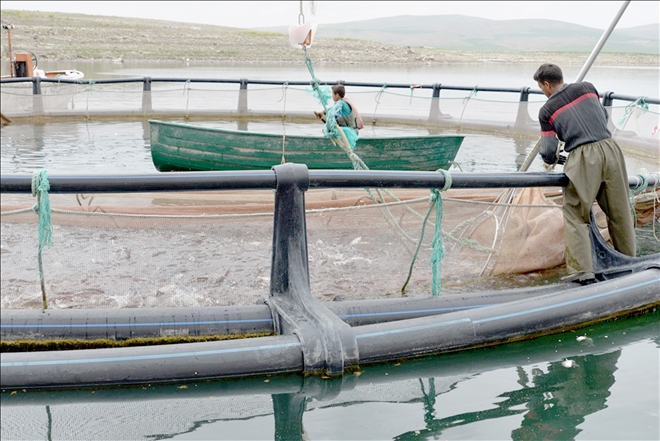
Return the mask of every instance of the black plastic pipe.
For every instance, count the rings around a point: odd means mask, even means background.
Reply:
[[[642,308],[652,308],[660,305],[660,269],[654,268],[611,281],[594,284],[565,291],[489,307],[429,317],[354,328],[360,351],[360,363],[369,363],[456,350],[528,338],[560,329],[568,329],[577,325],[615,316]]]
[[[50,193],[105,192],[111,193],[134,192],[187,191],[214,190],[256,189],[275,189],[277,184],[275,174],[272,170],[257,171],[185,172],[175,172],[145,175],[91,176],[49,176]],[[444,174],[435,172],[378,171],[309,170],[309,188],[443,188],[446,180]],[[466,173],[456,172],[451,174],[451,188],[513,188],[566,186],[568,177],[562,173],[534,173],[530,172],[490,173]],[[0,179],[0,193],[31,193],[32,175],[3,175]],[[659,176],[649,175],[644,177],[648,186],[660,186]],[[637,188],[642,185],[642,180],[636,176],[629,176],[629,184],[631,188]]]
[[[60,78],[56,79],[35,77],[2,78],[1,83],[14,83],[31,82],[35,84],[39,82],[48,83],[91,84],[145,83],[205,83],[238,84],[246,88],[249,84],[281,86],[285,84],[292,86],[308,86],[310,81],[287,81],[235,79],[199,78],[155,78],[145,77],[109,79],[72,79]],[[453,86],[438,84],[396,84],[361,82],[348,82],[341,80],[334,82],[320,82],[324,84],[332,84],[339,83],[353,87],[362,87],[400,89],[409,89],[413,87],[417,89],[430,89],[434,91],[434,95],[443,89],[448,90],[515,93],[519,93],[521,88]],[[609,99],[614,99],[632,102],[636,101],[639,97],[615,94],[611,92],[605,92],[610,95]],[[644,97],[647,104],[660,104],[660,99]],[[541,90],[528,90],[529,94],[543,95]],[[601,92],[600,97],[605,99],[605,94]],[[38,86],[32,86],[35,91]]]
[[[85,385],[129,384],[212,378],[234,377],[277,373],[300,372],[303,368],[302,346],[295,335],[211,342],[120,348],[1,354],[1,388],[38,387],[63,387]]]
[[[4,341],[19,340],[45,340],[74,339],[83,340],[102,339],[123,340],[133,338],[154,338],[170,336],[244,335],[254,333],[274,333],[275,329],[270,308],[265,303],[258,305],[215,307],[170,308],[59,309],[13,309],[3,308],[0,312],[0,336]],[[570,289],[570,284],[554,284],[542,286],[465,294],[445,294],[436,297],[345,301],[322,303],[333,313],[350,326],[359,326],[447,313],[489,306]]]
[[[655,308],[660,305],[660,268],[651,268],[644,271],[591,285],[493,306],[401,321],[352,328],[359,350],[359,365],[375,363],[522,340],[574,328],[643,310]],[[244,376],[298,372],[304,369],[302,346],[296,335],[215,342],[88,350],[0,354],[0,386],[4,389],[64,387],[90,385],[112,385]]]
[[[552,337],[535,339],[532,349],[529,342],[501,346],[484,350],[477,354],[472,351],[445,355],[440,363],[437,358],[424,358],[408,361],[404,368],[395,368],[390,364],[374,365],[361,370],[361,376],[346,375],[339,378],[325,379],[316,376],[288,375],[270,376],[267,382],[260,376],[226,380],[195,382],[195,387],[181,388],[179,383],[153,384],[147,386],[60,390],[47,390],[12,393],[2,392],[2,406],[47,405],[57,405],[81,403],[152,401],[217,396],[297,394],[322,400],[335,397],[341,392],[376,384],[388,384],[400,381],[456,376],[468,377],[499,369],[559,361],[570,358],[612,353],[641,340],[658,339],[657,323],[660,318],[660,310],[642,315],[601,324],[587,334],[591,337],[583,341],[576,338],[576,334],[559,339]]]
[[[102,309],[50,309],[44,310],[3,308],[1,312],[1,337],[3,341],[20,340],[53,340],[66,339],[87,340],[100,339],[123,340],[134,338],[153,338],[175,336],[245,335],[246,334],[274,333],[273,321],[269,308],[265,305],[248,305],[244,306],[173,308],[124,308]]]

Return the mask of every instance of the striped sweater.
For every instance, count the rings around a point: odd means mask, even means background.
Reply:
[[[569,152],[582,145],[610,138],[611,134],[607,126],[608,115],[605,109],[600,103],[598,93],[594,86],[586,81],[580,83],[566,84],[558,91],[551,95],[546,103],[539,111],[539,120],[541,127],[541,144],[540,153],[544,161],[549,164],[557,163],[558,141],[564,141],[564,151]]]

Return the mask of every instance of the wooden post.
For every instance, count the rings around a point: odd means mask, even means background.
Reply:
[[[9,23],[11,24],[2,25],[2,28],[7,30],[8,34],[8,53],[10,65],[10,73],[11,77],[15,77],[15,70],[14,61],[12,56],[11,41],[11,29],[15,28],[14,27],[13,24]]]

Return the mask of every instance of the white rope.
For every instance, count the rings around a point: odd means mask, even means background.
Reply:
[[[91,212],[59,209],[55,208],[51,208],[52,213],[82,216],[123,217],[131,218],[196,219],[214,219],[244,217],[262,217],[273,216],[272,212],[255,213],[203,215],[159,215],[137,214],[115,213],[102,212],[97,211]],[[417,203],[428,201],[428,197],[423,197],[402,201],[398,200],[393,202],[376,202],[372,204],[367,204],[348,207],[335,207],[304,210],[310,214],[320,214],[332,212],[347,211],[376,208],[380,209],[384,207],[405,206]],[[478,201],[469,201],[457,198],[444,197],[444,201],[452,201],[460,203],[479,205],[507,206],[512,204],[497,203]],[[24,208],[26,209],[13,210],[0,213],[2,217],[6,216],[17,215],[33,212],[32,208]],[[561,206],[555,205],[516,204],[517,207],[543,208],[561,208]]]

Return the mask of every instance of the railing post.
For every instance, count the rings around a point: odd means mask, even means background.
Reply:
[[[32,81],[33,83],[33,94],[36,95],[40,95],[42,94],[41,85],[41,77],[33,77]]]
[[[271,296],[276,296],[286,292],[293,288],[309,291],[309,279],[305,208],[304,194],[309,188],[309,174],[306,165],[287,163],[281,165],[273,167],[277,178],[274,212],[274,228],[271,279]]]
[[[443,114],[440,110],[439,105],[439,101],[441,86],[440,82],[433,85],[433,93],[429,113],[428,122],[437,122],[441,118],[449,118],[449,115]]]
[[[519,104],[516,119],[514,126],[517,129],[524,129],[526,126],[535,122],[529,115],[528,107],[529,103],[529,95],[530,87],[522,87],[521,90]]]
[[[41,77],[32,77],[33,87],[33,113],[36,115],[44,115],[43,98],[41,86]]]
[[[613,96],[614,92],[608,92],[610,91],[603,93],[602,104],[605,108],[613,106],[612,105],[613,101],[612,94]]]
[[[602,101],[603,106],[606,110],[608,117],[607,126],[611,133],[614,133],[615,127],[612,121],[612,112],[613,98],[614,92],[607,91],[603,94]]]
[[[152,105],[151,86],[151,77],[145,77],[143,80],[143,85],[142,106],[142,110],[143,114],[151,114],[153,111]]]
[[[320,302],[311,295],[310,287],[304,194],[309,187],[309,173],[306,165],[302,164],[286,163],[272,167],[277,180],[274,207],[274,217],[270,295],[267,303],[271,309],[277,333],[297,336],[301,344],[305,373],[317,373],[324,372],[330,375],[341,375],[346,368],[359,365],[359,357],[357,343],[350,326],[341,320]]]
[[[238,107],[237,109],[239,114],[244,114],[248,112],[248,102],[247,93],[248,79],[240,79],[240,86],[238,103]]]

